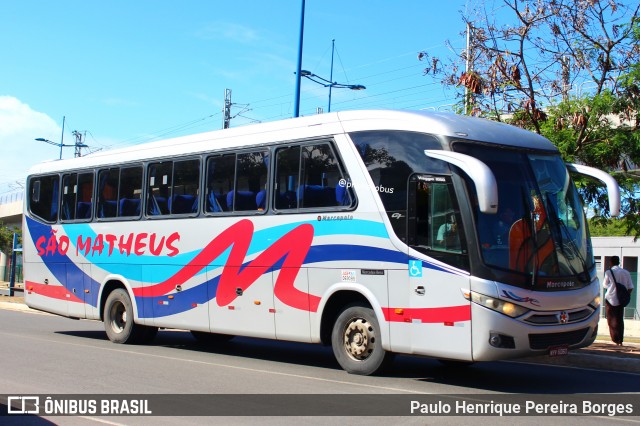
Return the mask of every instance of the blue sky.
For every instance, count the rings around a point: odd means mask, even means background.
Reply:
[[[166,0],[57,1],[15,0],[3,2],[0,8],[0,34],[2,57],[0,80],[0,195],[16,188],[15,181],[24,179],[31,164],[59,157],[59,148],[33,140],[39,137],[60,142],[62,118],[66,116],[64,143],[73,143],[72,130],[87,131],[86,142],[92,149],[106,149],[221,128],[224,89],[232,89],[233,114],[242,113],[231,121],[232,128],[256,121],[272,121],[292,117],[293,111],[301,0],[242,1]],[[426,108],[445,108],[456,100],[444,91],[440,84],[422,74],[425,64],[416,59],[422,49],[441,56],[452,55],[445,43],[448,39],[456,50],[464,47],[462,12],[466,1],[401,0],[395,1],[369,0],[306,0],[304,43],[302,68],[329,79],[331,58],[331,40],[335,38],[334,81],[367,86],[365,91],[333,89],[331,110],[378,108],[421,109]],[[317,107],[327,109],[328,89],[302,79],[300,115],[314,114]],[[63,148],[63,158],[73,157],[73,148]]]

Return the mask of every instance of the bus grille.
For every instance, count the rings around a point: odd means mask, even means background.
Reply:
[[[559,333],[529,334],[530,348],[534,350],[543,350],[553,346],[566,345],[574,345],[580,343],[585,337],[590,328],[584,328],[578,330],[567,332]]]
[[[558,313],[547,313],[545,314],[535,314],[528,317],[524,320],[525,322],[536,325],[548,325],[561,324]],[[594,310],[591,308],[585,308],[577,311],[568,312],[568,319],[566,323],[572,323],[579,322],[589,317],[593,314]]]

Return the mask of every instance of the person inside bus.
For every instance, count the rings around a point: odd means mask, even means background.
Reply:
[[[436,241],[437,245],[441,247],[450,248],[460,248],[460,243],[458,233],[457,224],[455,214],[451,214],[447,215],[447,221],[440,226],[437,234]]]
[[[547,214],[539,195],[533,194],[531,200],[531,211],[529,215],[518,220],[513,224],[509,233],[509,261],[510,269],[522,272],[530,272],[536,269],[540,272],[545,273],[553,272],[547,269],[549,265],[547,261],[555,250],[549,227],[547,220]]]

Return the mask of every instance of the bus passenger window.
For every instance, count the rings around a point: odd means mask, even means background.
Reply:
[[[78,175],[78,189],[76,205],[76,219],[80,220],[85,219],[91,219],[92,214],[93,186],[93,173],[82,173]]]
[[[186,214],[198,212],[199,202],[200,159],[193,159],[184,161],[177,161],[174,163],[173,178],[173,185],[169,206],[172,214]]]
[[[149,166],[147,209],[147,214],[151,216],[166,215],[170,213],[169,207],[170,187],[170,180],[172,176],[173,166],[173,162],[165,162],[161,163],[156,163]]]
[[[226,204],[234,211],[259,211],[257,199],[262,199],[261,192],[266,190],[267,175],[268,171],[266,163],[268,156],[267,151],[258,152],[242,153],[237,155],[236,173],[236,177],[234,189],[227,194]]]
[[[118,192],[119,168],[111,168],[113,169],[101,170],[98,175],[98,198],[97,211],[96,213],[98,218],[111,218],[116,217],[118,204]]]
[[[302,152],[302,160],[301,181],[303,185],[302,190],[298,191],[301,200],[299,206],[303,208],[312,207],[331,207],[342,205],[346,196],[346,205],[350,205],[349,192],[340,191],[336,192],[341,183],[345,185],[346,181],[338,165],[338,162],[330,144],[320,144],[304,146]],[[338,195],[342,195],[342,199],[338,200]]]
[[[226,154],[220,156],[210,157],[207,162],[205,205],[205,211],[208,213],[219,213],[231,210],[227,205],[227,195],[232,191],[234,182],[235,170],[235,154]]]
[[[276,181],[274,197],[274,202],[275,208],[279,210],[292,209],[298,209],[298,204],[297,191],[299,184],[300,156],[300,146],[293,146],[276,150],[276,160],[275,169]]]
[[[29,195],[30,193],[29,204],[29,208],[31,213],[40,218],[46,222],[53,222],[57,221],[58,211],[59,178],[58,175],[52,175],[50,176],[41,176],[30,180]]]
[[[120,179],[118,193],[118,217],[139,217],[141,210],[142,178],[142,166],[135,166],[133,167],[123,167],[120,171]]]
[[[279,149],[276,153],[276,180],[274,202],[276,209],[319,208],[349,206],[353,204],[353,192],[347,185],[348,180],[342,170],[331,144],[324,143],[311,145],[295,146]]]
[[[63,221],[84,220],[91,219],[92,207],[93,183],[93,173],[72,173],[63,176],[62,185],[62,198],[60,218]]]
[[[61,221],[67,221],[74,220],[76,211],[75,208],[77,188],[77,174],[72,174],[64,175],[62,181],[62,199],[60,217]]]

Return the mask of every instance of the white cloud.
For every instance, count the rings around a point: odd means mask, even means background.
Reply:
[[[58,143],[61,135],[61,127],[57,122],[44,113],[33,110],[30,106],[11,96],[0,96],[0,194],[8,192],[15,187],[14,182],[24,180],[30,167],[38,162],[59,158],[59,148],[42,142],[35,141],[34,138],[44,138]]]

